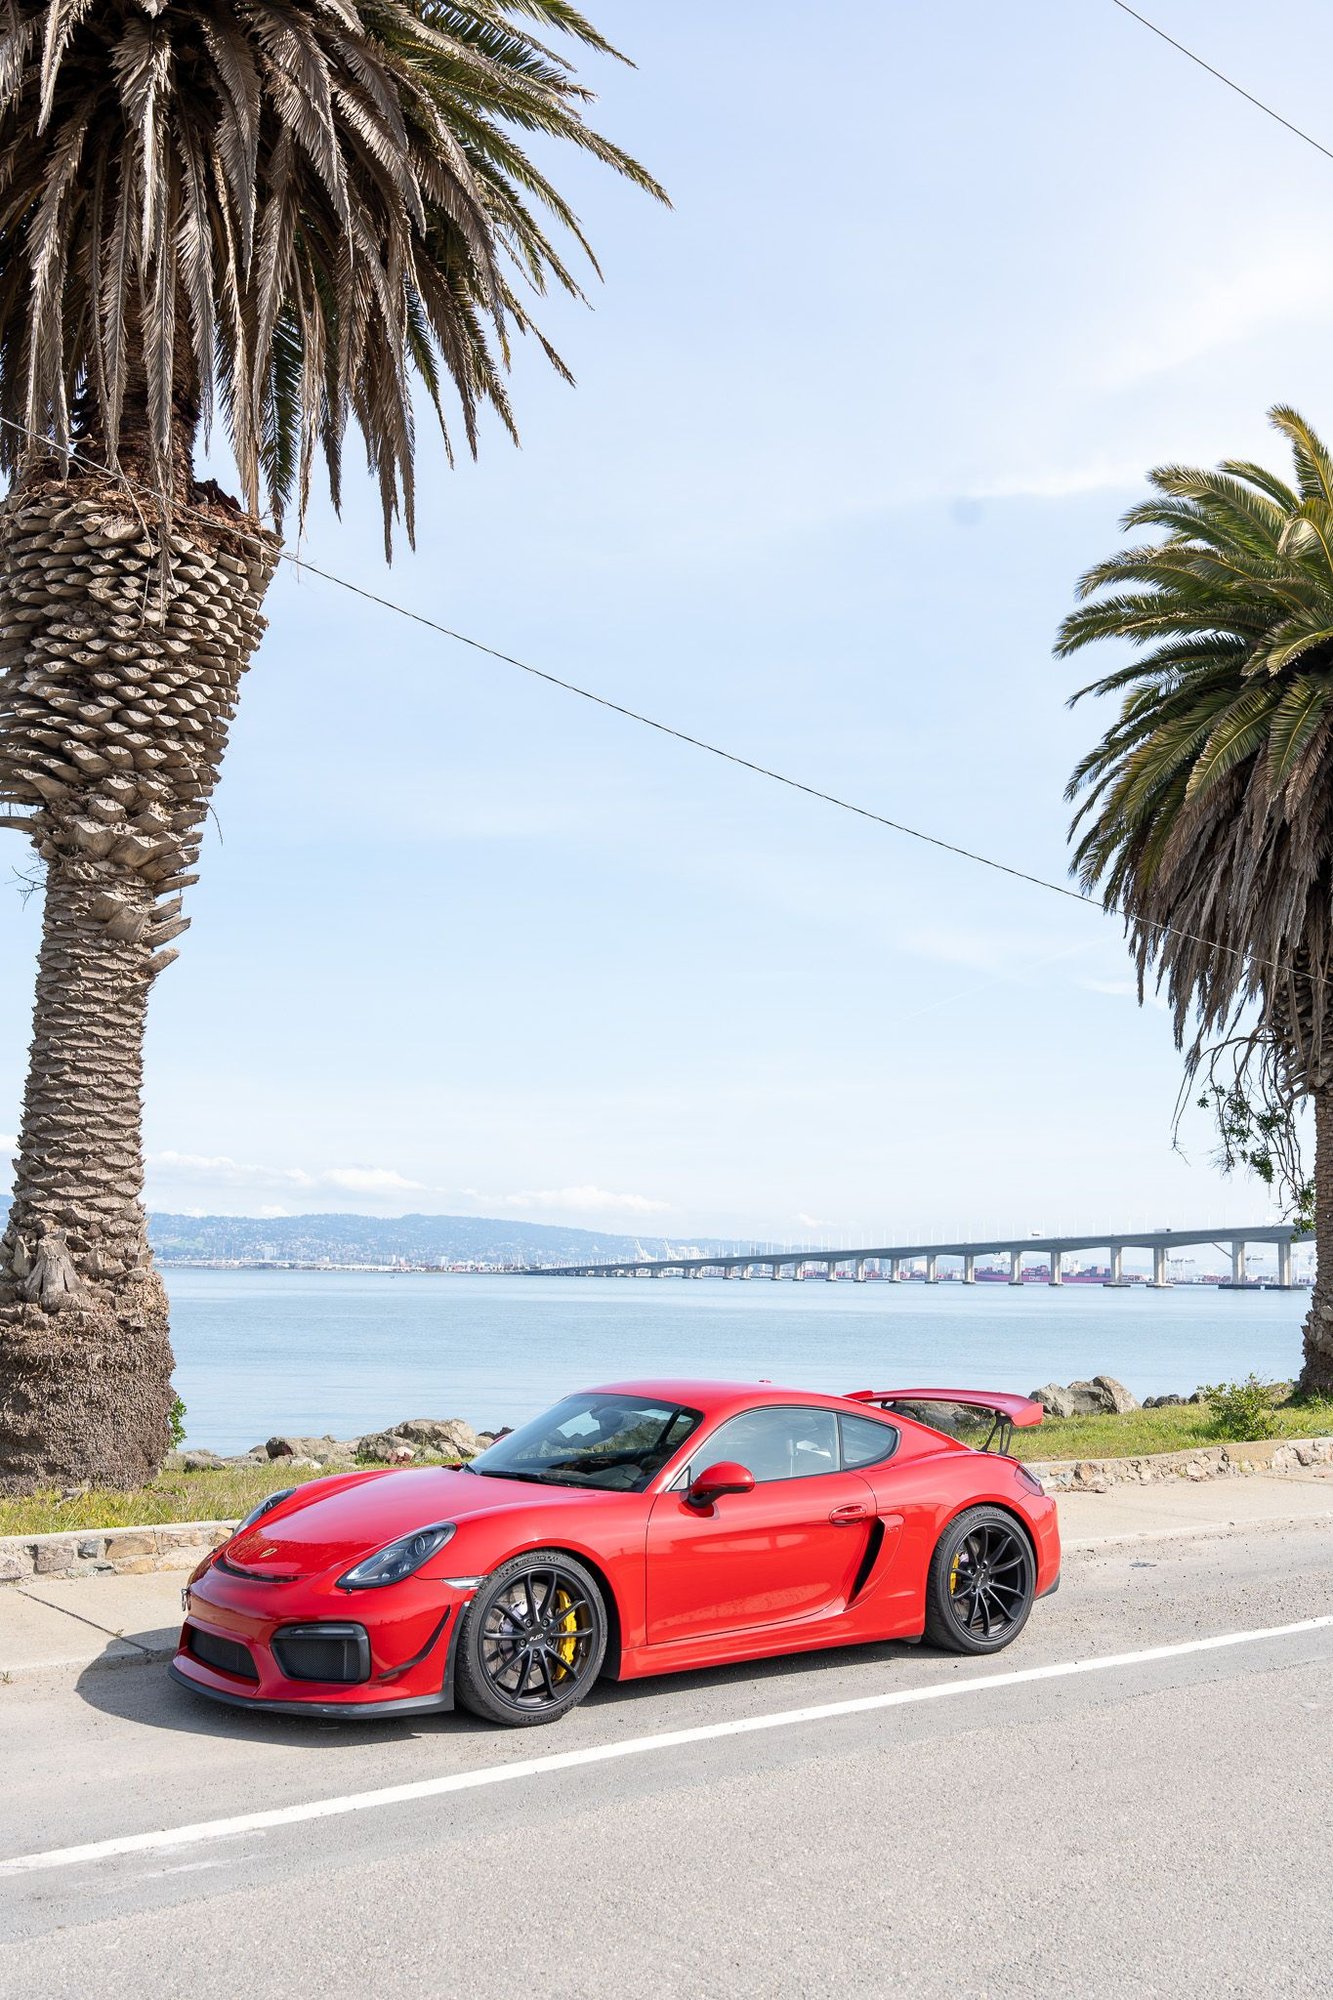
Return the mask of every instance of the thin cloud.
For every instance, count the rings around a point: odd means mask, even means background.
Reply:
[[[1103,492],[1142,488],[1145,484],[1145,468],[1152,455],[1095,457],[1082,463],[1018,469],[972,485],[961,499],[976,502],[1024,499],[1062,499]]]
[[[1123,390],[1186,367],[1221,349],[1238,344],[1275,325],[1286,325],[1297,312],[1314,316],[1326,310],[1333,296],[1333,278],[1320,260],[1310,258],[1304,242],[1279,247],[1226,276],[1201,283],[1194,273],[1180,295],[1136,312],[1134,329],[1121,329],[1093,363],[1091,378],[1096,388]]]
[[[1127,998],[1138,1004],[1139,996],[1137,984],[1133,980],[1085,978],[1076,982],[1085,990],[1110,997]],[[1143,1003],[1160,1011],[1167,1011],[1167,1003],[1153,991],[1146,991],[1143,997]]]
[[[667,1212],[673,1204],[634,1193],[616,1193],[589,1184],[565,1189],[525,1191],[496,1195],[472,1189],[461,1190],[468,1199],[495,1207],[514,1210],[535,1209],[585,1214],[616,1213],[644,1214]]]
[[[313,1172],[300,1168],[240,1162],[228,1156],[207,1156],[168,1150],[149,1155],[149,1166],[171,1176],[205,1180],[234,1187],[286,1187],[305,1190],[335,1189],[362,1194],[423,1190],[425,1185],[386,1168],[359,1166],[336,1166]]]

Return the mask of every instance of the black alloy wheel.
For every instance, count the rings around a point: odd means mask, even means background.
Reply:
[[[462,1705],[481,1718],[511,1726],[528,1726],[555,1721],[582,1700],[597,1678],[605,1655],[608,1632],[606,1610],[595,1579],[576,1559],[558,1552],[541,1551],[506,1562],[483,1584],[469,1608],[459,1642],[456,1695]]]
[[[999,1508],[984,1506],[970,1510],[950,1524],[935,1550],[927,1582],[926,1638],[932,1643],[953,1651],[981,1655],[1001,1650],[1017,1636],[1028,1619],[1035,1593],[1035,1559],[1027,1534],[1014,1517]]]

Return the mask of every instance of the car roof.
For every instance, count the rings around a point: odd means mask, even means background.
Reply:
[[[763,1380],[742,1382],[686,1378],[643,1378],[596,1385],[586,1393],[643,1396],[700,1409],[707,1417],[719,1416],[758,1405],[789,1404],[847,1409],[849,1413],[879,1415],[838,1395],[806,1389],[797,1389]]]

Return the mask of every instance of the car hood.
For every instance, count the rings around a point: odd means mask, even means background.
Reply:
[[[220,1553],[229,1569],[277,1583],[318,1574],[335,1567],[345,1568],[396,1539],[426,1525],[447,1521],[461,1524],[479,1516],[532,1507],[595,1505],[599,1495],[588,1489],[540,1485],[475,1475],[445,1467],[364,1473],[307,1483],[257,1523],[234,1536]]]

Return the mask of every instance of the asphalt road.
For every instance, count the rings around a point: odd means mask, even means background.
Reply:
[[[554,1730],[497,1732],[459,1717],[350,1729],[219,1711],[176,1689],[156,1666],[88,1671],[76,1687],[0,1689],[0,1860],[538,1761],[528,1774],[292,1823],[0,1875],[0,1994],[31,2000],[207,1995],[532,1994],[544,2000],[671,1996],[1161,1996],[1326,1993],[1333,1956],[1333,1625],[1306,1622],[1333,1613],[1333,1533],[1316,1523],[1078,1553],[1016,1647],[984,1664],[894,1645],[606,1689]],[[952,1693],[664,1745],[612,1759],[540,1768],[551,1755],[950,1684]],[[1230,1645],[1013,1682],[1007,1675],[1293,1625],[1306,1629]]]

